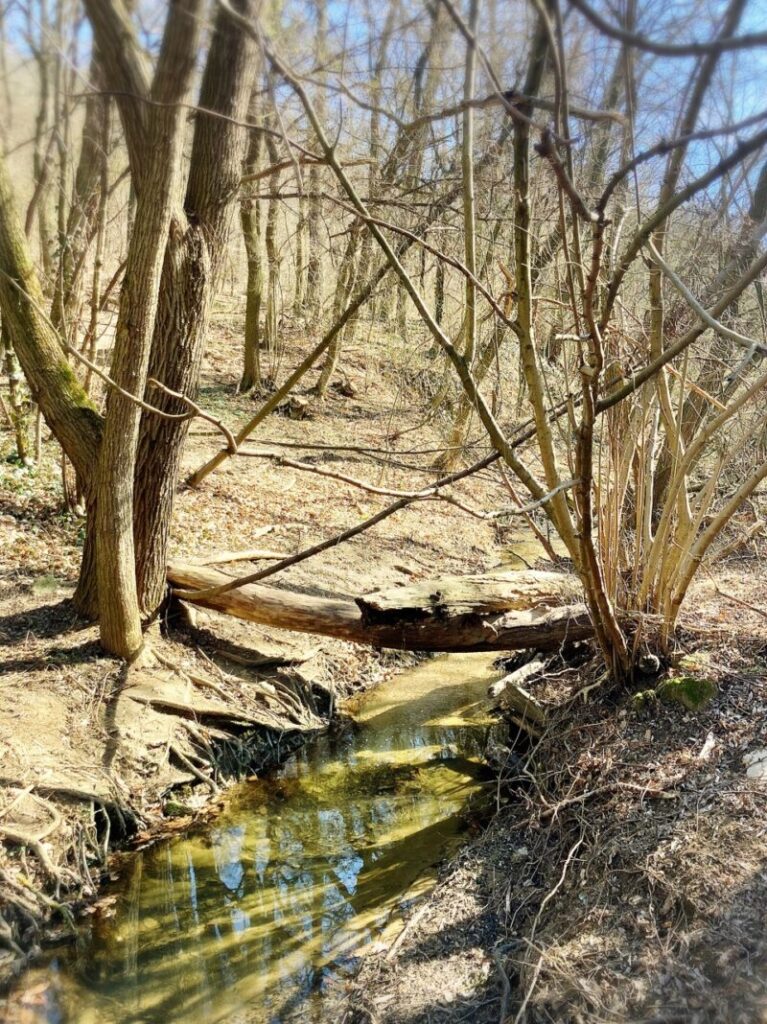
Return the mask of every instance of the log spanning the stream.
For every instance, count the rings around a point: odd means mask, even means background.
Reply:
[[[550,572],[528,571],[449,577],[383,590],[354,599],[317,597],[253,583],[221,594],[189,600],[203,607],[268,626],[335,637],[377,647],[409,650],[466,652],[534,648],[541,651],[555,650],[564,642],[589,638],[593,633],[578,581],[574,577]],[[176,562],[167,568],[170,585],[185,591],[208,590],[230,582],[232,578],[214,569]]]

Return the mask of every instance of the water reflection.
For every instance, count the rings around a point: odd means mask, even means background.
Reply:
[[[414,884],[458,836],[466,801],[483,786],[479,761],[490,725],[483,698],[492,672],[489,655],[462,655],[431,661],[367,695],[354,713],[360,727],[335,738],[326,737],[294,757],[274,779],[238,787],[226,812],[206,834],[164,844],[133,859],[114,918],[94,922],[79,952],[70,953],[50,965],[47,976],[55,979],[38,1020],[114,1024],[126,1022],[227,1021],[257,1024],[328,1020],[324,992],[343,983],[362,947],[380,938],[397,907],[415,892]]]

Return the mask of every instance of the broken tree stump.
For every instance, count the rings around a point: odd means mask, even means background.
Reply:
[[[564,642],[589,638],[593,632],[585,606],[580,601],[580,585],[574,577],[555,573],[530,571],[450,577],[379,591],[353,600],[346,598],[319,598],[302,593],[255,584],[193,600],[204,607],[269,626],[329,636],[385,648],[428,651],[486,651],[531,648],[543,651],[556,649]],[[175,562],[167,568],[170,585],[187,591],[212,589],[230,581],[230,577],[214,569]]]
[[[537,657],[495,682],[488,688],[488,695],[496,700],[518,726],[533,735],[540,735],[547,723],[546,711],[536,699],[522,686],[545,668],[545,661]]]

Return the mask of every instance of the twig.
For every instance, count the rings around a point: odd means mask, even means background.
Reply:
[[[492,956],[497,970],[500,976],[502,988],[500,1013],[499,1014],[499,1024],[505,1024],[508,1014],[508,1008],[511,992],[511,985],[500,955],[497,950],[493,950]]]
[[[294,166],[293,160],[284,160],[256,172],[245,175],[240,179],[240,184],[250,183],[268,177],[277,172]],[[302,165],[314,166],[326,164],[326,160],[319,156],[303,156],[297,158],[298,163]],[[370,165],[370,160],[367,158],[363,159],[349,160],[344,162],[344,167],[366,165]]]
[[[568,807],[581,804],[598,796],[620,789],[626,789],[640,793],[645,796],[668,799],[665,789],[661,787],[652,788],[646,785],[623,782],[613,782],[587,791],[575,797],[567,798],[550,807],[545,808],[538,816],[538,820],[545,820],[556,817],[560,812]]]
[[[424,916],[430,905],[429,901],[426,897],[419,909],[412,915],[389,948],[385,956],[386,961],[391,961],[404,942],[405,938],[414,930],[416,926]]]
[[[556,884],[544,898],[539,907],[532,926],[528,942],[532,946],[536,930],[546,906],[554,897],[564,883],[569,866],[575,854],[584,841],[584,836],[582,835],[571,848],[565,860],[560,877]],[[537,983],[544,960],[544,955],[542,951],[535,966],[531,981],[528,987],[521,1005],[514,1019],[514,1024],[520,1024]]]
[[[720,411],[724,411],[726,406],[704,389],[683,375],[672,365],[668,364],[665,369],[683,383],[683,386],[697,394]]]
[[[220,794],[220,788],[213,779],[208,776],[192,763],[189,759],[175,744],[171,743],[169,747],[170,752],[175,756],[182,766],[192,773],[197,779],[208,787],[214,795]]]
[[[182,393],[175,391],[153,378],[149,378],[147,384],[157,388],[167,395],[183,402],[188,406],[194,415],[212,424],[223,434],[227,441],[227,449],[230,453],[234,453],[237,447],[232,433],[221,420],[208,413],[190,398]]]
[[[210,678],[196,673],[189,672],[185,672],[191,682],[199,688],[207,688],[216,694],[227,703],[231,701],[231,695]]]
[[[539,142],[534,147],[538,154],[548,161],[554,172],[560,186],[570,199],[575,210],[586,223],[595,223],[600,217],[600,212],[591,211],[586,202],[576,188],[555,149],[553,134],[549,129],[544,129]]]
[[[674,57],[700,56],[734,50],[767,46],[767,33],[749,33],[739,36],[724,38],[708,42],[693,42],[680,44],[662,43],[612,24],[595,11],[583,0],[568,0],[574,7],[603,34],[628,46],[649,52],[659,56]]]
[[[268,560],[281,559],[286,556],[286,552],[264,549],[247,549],[240,551],[219,552],[206,557],[202,556],[191,560],[194,564],[205,566],[227,564],[243,561]]]
[[[762,609],[738,597],[723,590],[716,582],[712,580],[714,587],[716,593],[722,597],[757,614],[763,618],[767,619],[767,613]]]

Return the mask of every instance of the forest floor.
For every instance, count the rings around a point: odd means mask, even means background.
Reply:
[[[395,950],[366,957],[341,1019],[396,1024],[481,1024],[500,1021],[767,1022],[767,801],[755,754],[767,748],[767,563],[753,545],[700,581],[687,606],[673,676],[691,674],[717,684],[714,698],[696,712],[655,698],[598,690],[579,696],[593,669],[564,664],[528,684],[548,715],[548,727],[529,750],[497,751],[498,803],[492,821],[445,869],[434,893],[418,906]],[[32,472],[4,461],[0,474],[0,840],[0,976],[16,971],[49,930],[50,899],[78,908],[94,896],[113,847],[188,826],[191,815],[214,811],[230,764],[257,773],[325,722],[331,700],[369,686],[410,662],[412,656],[377,652],[333,640],[283,633],[206,612],[153,628],[151,657],[128,672],[98,651],[96,628],[77,619],[70,602],[82,540],[81,521],[62,512],[60,474],[52,444],[45,443],[43,464]],[[439,389],[438,375],[422,372],[403,348],[361,337],[344,356],[344,383],[316,408],[306,385],[298,390],[309,406],[267,418],[249,449],[296,458],[395,490],[430,481],[437,427],[422,421],[427,398]],[[291,554],[376,512],[388,499],[262,458],[231,458],[197,490],[180,491],[170,554],[186,561],[254,548]],[[505,561],[516,535],[442,502],[419,502],[359,537],[268,581],[314,594],[358,594],[414,579],[486,569]],[[221,315],[205,368],[201,404],[233,426],[258,408],[252,397],[235,396],[242,325]],[[509,504],[498,478],[489,474],[468,480],[459,493],[467,504],[487,508]],[[192,428],[184,466],[194,469],[220,447],[220,434],[198,420]],[[281,367],[296,361],[306,342],[288,331]],[[260,559],[222,566],[229,572],[251,571],[268,563]],[[178,796],[171,788],[204,780]],[[2,455],[11,451],[8,434],[1,434]]]

